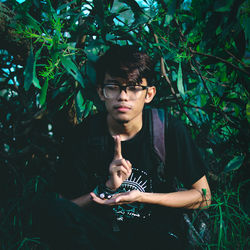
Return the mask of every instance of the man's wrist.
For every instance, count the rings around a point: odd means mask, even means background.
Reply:
[[[111,190],[114,191],[118,188],[120,187],[114,187],[114,185],[112,185],[110,179],[108,179],[105,184],[106,187]]]
[[[142,203],[143,203],[144,197],[144,195],[147,193],[143,192],[139,192],[139,194],[137,198],[137,202]]]

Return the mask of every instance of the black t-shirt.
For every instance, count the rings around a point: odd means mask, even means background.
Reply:
[[[183,183],[187,189],[205,174],[204,164],[199,152],[183,123],[180,121],[170,116],[168,123],[168,129],[165,137],[166,153],[166,164],[165,171],[166,179],[162,180],[158,176],[158,169],[159,159],[152,150],[152,145],[150,141],[149,122],[148,110],[143,112],[143,128],[131,139],[126,141],[122,141],[122,156],[132,163],[132,173],[130,177],[122,183],[122,187],[124,191],[128,191],[136,189],[142,192],[170,192],[175,191],[172,184],[175,177]],[[106,113],[100,113],[88,119],[74,129],[73,133],[70,133],[66,140],[64,149],[62,152],[62,160],[59,168],[57,182],[57,191],[69,199],[78,197],[93,190],[99,184],[105,182],[109,175],[108,170],[114,154],[114,142],[107,128]],[[173,219],[172,212],[173,209],[136,203],[126,205],[109,207],[109,209],[114,219],[121,222],[132,221],[142,221],[157,217],[162,221]]]

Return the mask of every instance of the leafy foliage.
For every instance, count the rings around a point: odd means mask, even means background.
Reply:
[[[228,1],[212,0],[180,0],[155,0],[133,1],[101,0],[45,1],[27,0],[20,3],[14,0],[10,0],[0,4],[0,33],[3,40],[1,44],[0,123],[1,132],[0,147],[0,160],[1,224],[0,228],[1,242],[1,249],[29,249],[37,243],[30,230],[31,219],[27,213],[30,208],[30,202],[38,191],[48,191],[51,183],[51,178],[56,171],[55,164],[59,156],[58,151],[64,135],[73,124],[80,122],[90,114],[102,109],[95,92],[95,75],[93,66],[96,59],[113,44],[136,44],[148,52],[154,62],[156,75],[157,97],[152,105],[156,107],[168,107],[169,111],[178,116],[188,125],[206,160],[215,203],[211,210],[215,223],[223,223],[214,227],[215,235],[211,247],[215,246],[219,249],[245,248],[248,243],[246,229],[250,219],[245,212],[249,206],[247,167],[249,163],[249,127],[250,115],[249,110],[250,50],[250,0],[232,0]],[[237,241],[236,235],[240,237],[237,247],[229,244],[232,237]],[[240,226],[234,217],[242,218]],[[238,199],[226,199],[233,192],[232,196]]]

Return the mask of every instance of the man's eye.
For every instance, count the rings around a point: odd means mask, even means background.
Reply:
[[[109,85],[105,86],[106,89],[111,90],[115,90],[119,89],[119,87],[115,85]]]
[[[127,88],[131,91],[136,91],[141,90],[141,86],[133,85],[135,86],[130,86]]]

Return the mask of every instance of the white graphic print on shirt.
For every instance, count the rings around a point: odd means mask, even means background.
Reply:
[[[128,204],[115,206],[113,209],[117,221],[125,221],[137,218],[137,219],[141,219],[143,220],[151,216],[151,209],[147,206],[144,204],[139,203],[135,202],[135,203]],[[133,167],[132,172],[132,173],[129,178],[124,181],[121,186],[121,188],[124,192],[128,192],[134,190],[138,190],[141,192],[152,192],[152,180],[145,171],[140,170]]]

